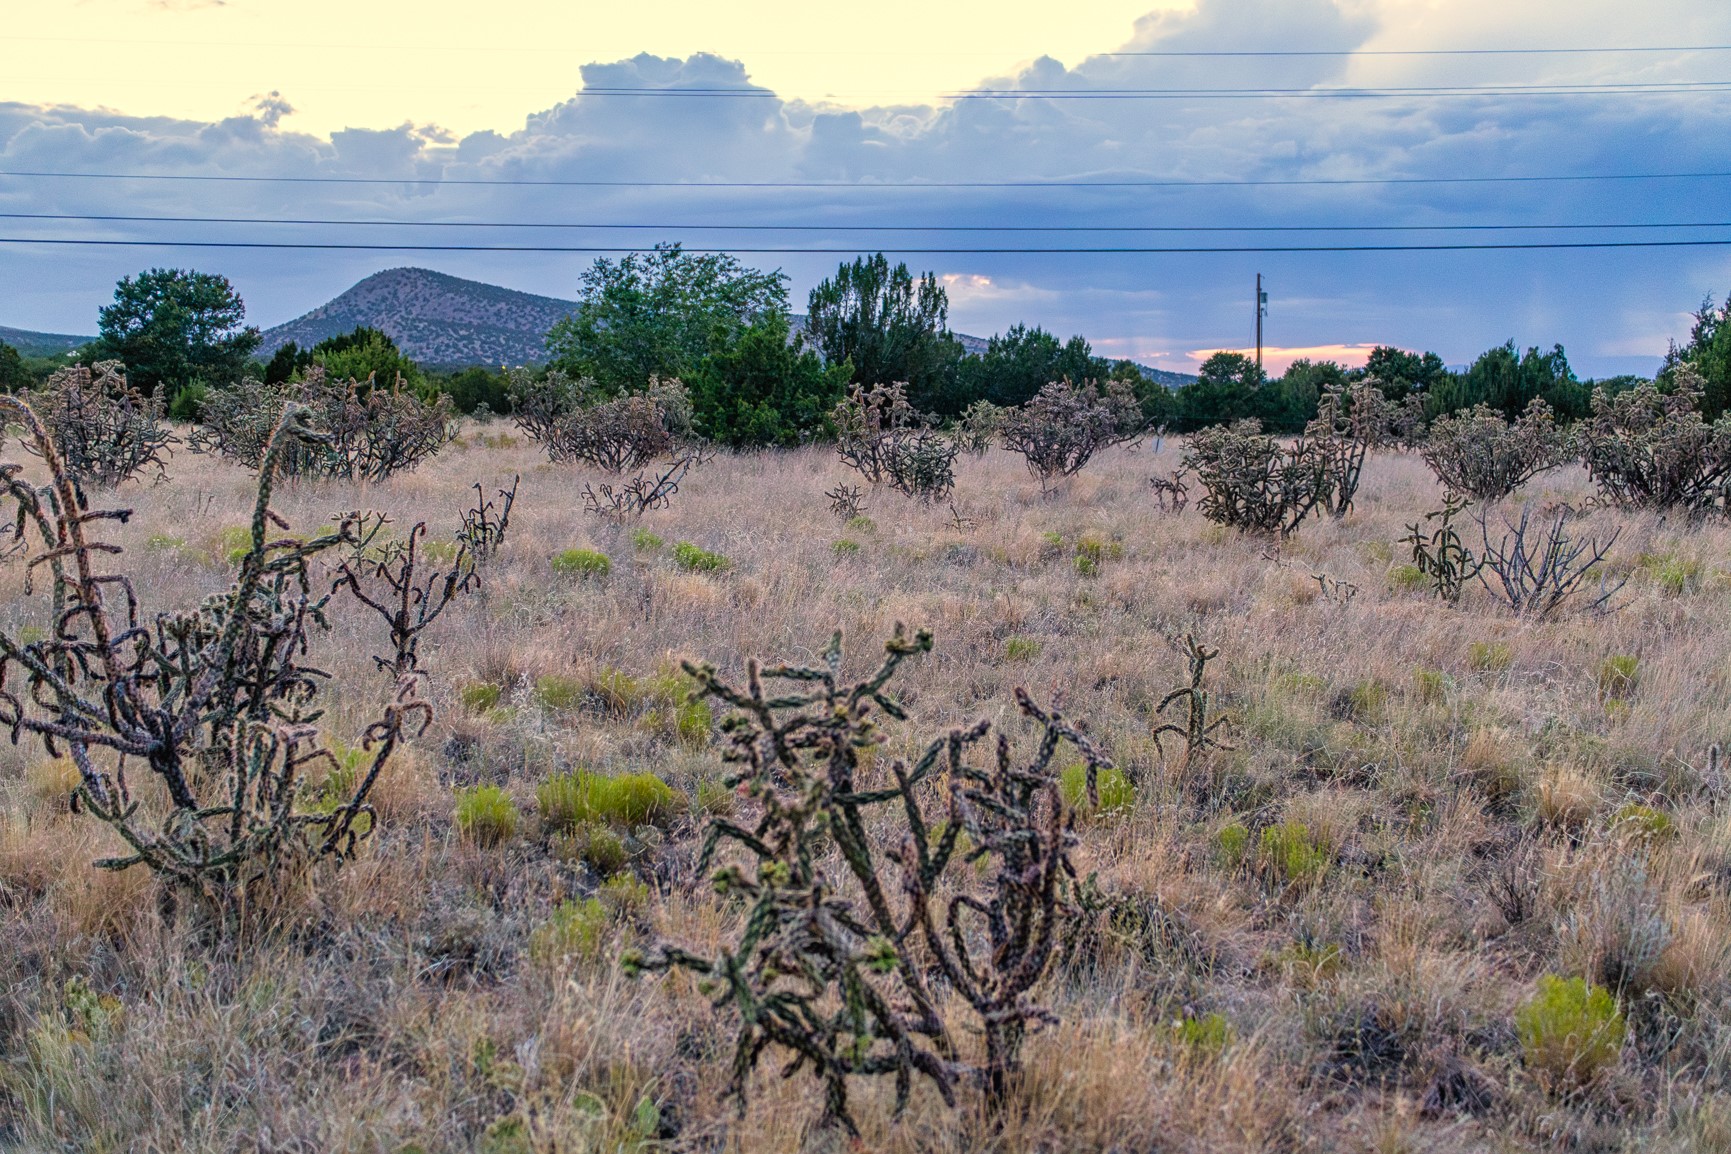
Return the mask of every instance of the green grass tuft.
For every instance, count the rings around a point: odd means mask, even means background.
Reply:
[[[611,562],[607,555],[591,549],[571,548],[554,555],[551,562],[552,569],[558,575],[575,577],[606,576],[611,571]]]
[[[509,795],[497,785],[484,784],[461,791],[458,796],[455,818],[459,833],[465,840],[482,848],[491,848],[507,842],[515,835],[518,817],[517,809]]]

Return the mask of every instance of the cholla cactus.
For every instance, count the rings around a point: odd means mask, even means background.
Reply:
[[[421,546],[428,530],[424,521],[413,526],[404,542],[390,542],[374,550],[360,550],[337,568],[332,591],[347,587],[357,600],[380,616],[387,625],[391,651],[389,655],[373,655],[376,666],[399,680],[424,672],[419,663],[419,637],[459,595],[479,589],[482,578],[466,545],[459,544],[457,552],[443,568],[423,569]]]
[[[594,382],[586,377],[575,381],[556,369],[538,379],[527,370],[519,369],[511,373],[510,392],[517,426],[545,449],[553,463],[579,462],[616,474],[638,470],[673,451],[691,432],[692,409],[688,391],[679,380],[651,377],[643,392],[621,396],[603,396]]]
[[[1183,467],[1193,473],[1205,489],[1198,506],[1208,520],[1250,532],[1288,536],[1317,507],[1324,493],[1314,464],[1295,451],[1284,449],[1275,438],[1260,433],[1256,421],[1243,421],[1230,426],[1213,426],[1190,436],[1183,455]]]
[[[1685,362],[1676,366],[1674,391],[1666,395],[1649,382],[1613,396],[1596,389],[1592,401],[1593,415],[1576,428],[1584,464],[1606,500],[1630,508],[1681,508],[1692,512],[1731,511],[1731,416],[1708,425],[1697,410],[1704,383],[1697,369]]]
[[[1020,710],[1043,728],[1038,752],[1028,765],[1014,764],[1007,739],[999,738],[995,769],[975,768],[967,757],[991,732],[987,721],[933,740],[912,767],[898,760],[866,781],[859,753],[881,742],[873,714],[906,719],[886,685],[906,660],[931,648],[928,632],[909,638],[899,625],[874,676],[852,684],[842,682],[840,636],[833,638],[818,668],[749,666],[745,688],[730,686],[709,666],[685,665],[703,691],[737,710],[724,724],[728,759],[742,767],[728,781],[757,804],[759,817],[751,827],[713,818],[704,845],[705,862],[725,840],[745,851],[745,864],[728,864],[714,875],[719,890],[743,898],[749,908],[742,935],[711,958],[669,944],[627,959],[637,969],[685,968],[705,976],[704,990],[739,1019],[731,1091],[743,1105],[748,1079],[767,1048],[792,1052],[788,1075],[807,1067],[825,1085],[824,1123],[857,1132],[847,1106],[850,1078],[891,1075],[901,1108],[917,1074],[950,1103],[963,1081],[982,1086],[995,1104],[1019,1068],[1021,1043],[1028,1027],[1050,1016],[1028,1002],[1074,917],[1071,816],[1063,802],[1052,761],[1062,740],[1075,742],[1086,762],[1089,793],[1097,798],[1097,772],[1110,764],[1073,727],[1018,692]],[[932,961],[974,1010],[985,1038],[985,1060],[969,1061],[960,1051],[930,986]],[[947,885],[965,886],[975,871],[950,868],[962,860],[993,865],[983,893],[938,897]],[[868,832],[897,817],[887,846]],[[946,782],[949,802],[941,823],[931,820]],[[769,692],[765,681],[789,682],[787,692]]]
[[[31,395],[29,403],[58,449],[60,462],[79,485],[108,489],[154,468],[158,480],[165,478],[164,459],[175,439],[162,422],[164,410],[161,393],[148,397],[127,383],[122,362],[112,360],[61,369],[53,373],[41,389]],[[27,432],[22,441],[26,451],[39,452],[34,440]]]
[[[1023,455],[1030,473],[1040,480],[1043,489],[1049,488],[1057,479],[1075,474],[1104,448],[1133,438],[1142,426],[1140,407],[1127,383],[1110,381],[1104,390],[1090,384],[1078,386],[1065,381],[1046,384],[1035,397],[1003,417],[1002,438],[1006,448]]]
[[[91,538],[92,526],[129,517],[129,511],[90,509],[77,490],[45,425],[28,406],[13,398],[0,398],[48,467],[52,483],[40,491],[22,480],[16,465],[0,468],[6,494],[16,503],[19,535],[32,528],[40,542],[29,572],[46,571],[52,628],[47,639],[28,642],[0,631],[0,725],[40,738],[51,756],[69,755],[80,776],[73,802],[112,827],[131,852],[96,864],[114,870],[142,863],[228,917],[252,886],[279,865],[325,855],[347,856],[373,823],[367,795],[402,739],[431,716],[407,678],[362,741],[370,756],[358,774],[346,775],[321,741],[316,703],[324,673],[304,661],[311,630],[324,624],[327,599],[311,593],[308,560],[330,548],[362,548],[379,520],[353,513],[317,538],[272,535],[283,523],[269,508],[277,464],[297,437],[307,433],[302,409],[286,408],[263,452],[249,543],[230,588],[191,612],[164,612],[146,619],[126,574],[98,572],[98,560],[122,550]],[[302,787],[321,766],[335,789],[322,807],[306,807]]]
[[[460,548],[464,550],[478,563],[483,564],[491,560],[504,545],[520,479],[518,474],[509,489],[498,489],[499,506],[487,498],[479,481],[474,485],[477,495],[475,506],[462,512],[460,525],[455,535]]]
[[[399,378],[390,389],[375,386],[371,376],[364,382],[331,378],[321,366],[314,365],[302,380],[266,385],[249,379],[237,386],[214,391],[205,399],[191,443],[196,450],[215,452],[250,468],[261,468],[285,405],[295,405],[307,426],[318,431],[320,437],[277,447],[276,470],[282,475],[377,481],[414,468],[448,444],[456,434],[448,396],[429,402],[417,397]]]
[[[1556,424],[1549,404],[1535,397],[1521,417],[1511,424],[1498,411],[1482,404],[1435,421],[1420,451],[1425,461],[1449,492],[1482,501],[1495,501],[1507,496],[1535,475],[1562,465],[1570,456],[1568,440]]]
[[[1451,494],[1446,498],[1443,508],[1426,514],[1425,522],[1436,522],[1436,527],[1427,535],[1418,521],[1409,525],[1409,536],[1401,539],[1411,547],[1413,565],[1431,584],[1432,589],[1444,602],[1456,603],[1468,582],[1478,575],[1483,565],[1465,545],[1453,523],[1454,518],[1468,507],[1465,502]]]
[[[837,432],[837,450],[843,461],[857,470],[872,485],[886,484],[895,490],[927,502],[946,500],[955,486],[954,463],[962,448],[960,440],[932,429],[907,400],[905,383],[856,388],[831,413]]]

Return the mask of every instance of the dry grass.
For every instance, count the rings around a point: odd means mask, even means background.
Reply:
[[[451,609],[422,647],[439,722],[379,785],[380,829],[354,864],[282,888],[268,928],[226,945],[201,942],[141,872],[97,873],[107,830],[66,810],[66,771],[23,744],[0,755],[0,1147],[36,1151],[789,1151],[822,1147],[809,1083],[762,1074],[743,1122],[720,1100],[732,1036],[685,977],[629,982],[614,961],[623,947],[661,934],[707,950],[738,929],[694,869],[702,813],[734,806],[716,757],[648,686],[691,656],[738,674],[747,655],[808,662],[839,627],[861,669],[897,620],[933,629],[938,647],[901,676],[915,722],[891,735],[891,753],[985,713],[1011,721],[1014,685],[1063,703],[1140,784],[1132,812],[1086,822],[1080,856],[1127,910],[1044,993],[1064,1022],[1032,1039],[1017,1108],[999,1126],[917,1094],[909,1116],[892,1126],[888,1086],[858,1091],[864,1150],[1722,1150],[1730,1132],[1731,833],[1705,749],[1729,730],[1731,528],[1594,511],[1587,532],[1623,528],[1610,568],[1632,576],[1615,615],[1518,621],[1475,586],[1455,609],[1391,586],[1404,526],[1441,499],[1416,457],[1374,457],[1350,518],[1309,524],[1272,560],[1262,544],[1156,508],[1146,478],[1173,469],[1176,450],[1112,449],[1050,498],[1007,453],[958,461],[960,515],[875,493],[866,525],[842,526],[821,494],[848,476],[828,450],[720,458],[691,476],[672,509],[643,519],[659,548],[581,514],[582,471],[548,466],[493,425],[411,475],[368,488],[302,483],[278,502],[299,528],[359,504],[448,533],[477,479],[492,487],[524,474],[509,539],[481,594]],[[624,871],[650,883],[648,898],[611,904],[598,949],[533,961],[529,942],[560,902],[597,893],[596,846],[545,836],[536,813],[536,784],[571,769],[655,772],[678,791],[686,814],[665,831],[617,830]],[[182,453],[167,484],[122,491],[137,516],[118,530],[147,607],[186,606],[225,583],[221,530],[246,518],[251,478],[226,464]],[[1523,1069],[1510,1015],[1547,972],[1612,984],[1631,1023],[1622,1062],[1584,1089],[1547,1091]],[[1151,738],[1158,701],[1186,677],[1176,638],[1188,632],[1221,651],[1208,680],[1236,748],[1162,760]],[[343,608],[320,657],[341,687],[325,725],[346,741],[389,687],[372,667],[374,624]],[[482,781],[502,785],[522,813],[514,840],[483,851],[456,836],[454,790]],[[0,572],[7,629],[39,628],[15,561]],[[1541,477],[1528,495],[1540,503],[1585,497],[1585,477],[1566,470]],[[607,553],[606,576],[555,573],[550,558],[571,547]],[[678,541],[725,556],[726,568],[690,573],[674,563]],[[1606,658],[1637,656],[1635,684],[1603,692]],[[1358,587],[1346,605],[1320,594],[1316,573]],[[548,677],[577,688],[556,708]],[[476,684],[497,686],[498,701],[476,706]],[[1222,1021],[1220,1040],[1180,1024]]]

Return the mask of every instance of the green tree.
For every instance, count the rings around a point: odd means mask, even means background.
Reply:
[[[313,364],[311,349],[301,350],[295,342],[290,341],[277,349],[265,366],[263,382],[268,385],[275,385],[287,382]]]
[[[1352,374],[1332,360],[1315,361],[1301,357],[1291,363],[1282,377],[1265,387],[1261,416],[1268,431],[1300,433],[1317,412],[1318,402],[1325,389],[1346,384]]]
[[[829,413],[843,396],[852,370],[846,363],[826,366],[822,359],[802,343],[790,343],[788,318],[772,314],[744,332],[730,347],[710,355],[686,382],[690,386],[695,421],[700,431],[710,439],[735,447],[793,446],[829,433]]]
[[[89,360],[116,359],[126,363],[129,381],[149,394],[160,388],[173,393],[194,385],[220,385],[239,379],[260,339],[257,328],[243,325],[246,308],[226,277],[188,270],[154,269],[117,282],[113,303],[99,311],[97,340],[85,350]]]
[[[310,361],[323,367],[330,376],[337,379],[352,379],[364,382],[371,376],[375,387],[392,388],[400,376],[408,387],[421,389],[426,380],[419,366],[399,349],[392,338],[381,330],[367,326],[359,326],[351,332],[334,336],[318,343],[310,351]]]
[[[688,254],[677,244],[662,244],[647,253],[631,253],[617,261],[599,258],[582,279],[576,312],[555,325],[546,339],[550,366],[576,378],[589,377],[609,393],[640,392],[651,375],[683,378],[693,372],[707,354],[729,348],[746,330],[767,317],[787,314],[786,275],[744,267],[735,257],[719,254]]]
[[[464,414],[472,414],[484,403],[493,414],[510,414],[509,378],[505,372],[478,366],[470,366],[450,373],[433,381],[432,385],[439,391],[449,396],[455,409]]]
[[[1363,369],[1352,375],[1357,379],[1376,378],[1386,398],[1397,403],[1413,392],[1425,393],[1448,377],[1449,373],[1441,358],[1433,352],[1416,353],[1390,346],[1378,346],[1373,348]]]
[[[957,370],[963,350],[947,329],[947,295],[930,271],[916,280],[904,262],[891,267],[883,252],[842,264],[833,278],[824,280],[811,291],[808,302],[807,331],[829,364],[850,363],[853,382],[867,385],[906,382],[909,402],[922,411],[954,416],[971,401],[957,390]]]
[[[11,392],[27,388],[33,383],[33,378],[19,350],[8,343],[0,342],[0,390]]]
[[[983,354],[963,358],[958,367],[958,393],[965,404],[981,398],[1001,406],[1022,405],[1048,383],[1067,380],[1077,384],[1105,379],[1112,374],[1112,365],[1103,358],[1095,357],[1087,340],[1078,334],[1065,343],[1042,328],[1016,324],[1001,335],[991,337]]]
[[[1427,397],[1426,414],[1430,419],[1482,403],[1498,410],[1511,421],[1523,413],[1532,399],[1543,398],[1564,417],[1584,415],[1585,397],[1560,344],[1546,352],[1531,347],[1522,356],[1513,340],[1482,353],[1464,374],[1436,385]]]
[[[1211,355],[1200,367],[1197,381],[1178,391],[1179,419],[1183,427],[1191,429],[1252,417],[1262,419],[1265,402],[1260,393],[1267,380],[1263,372],[1250,357],[1234,352],[1221,351]]]
[[[1672,343],[1658,378],[1669,389],[1677,364],[1690,363],[1704,379],[1704,391],[1699,405],[1704,417],[1712,422],[1731,408],[1731,293],[1718,309],[1709,295],[1696,313],[1689,341],[1680,347]]]

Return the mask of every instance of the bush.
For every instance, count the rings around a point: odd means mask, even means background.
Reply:
[[[1270,826],[1262,831],[1259,844],[1259,861],[1264,871],[1277,881],[1296,886],[1309,886],[1320,882],[1333,861],[1333,851],[1302,822],[1290,820],[1277,826]]]
[[[317,438],[303,440],[279,456],[277,468],[285,476],[327,477],[350,481],[381,481],[397,473],[412,470],[448,444],[456,436],[448,397],[428,402],[403,387],[400,379],[389,390],[352,379],[339,380],[315,364],[301,380],[268,385],[249,379],[238,385],[212,391],[202,406],[199,425],[189,441],[196,450],[216,453],[249,468],[259,468],[272,430],[288,403],[302,406]]]
[[[1585,605],[1592,611],[1605,610],[1627,579],[1611,583],[1603,577],[1601,565],[1622,531],[1617,528],[1601,546],[1597,538],[1582,538],[1571,535],[1567,528],[1570,512],[1562,509],[1543,527],[1530,523],[1531,507],[1523,507],[1517,522],[1503,521],[1506,532],[1497,544],[1490,543],[1487,514],[1482,508],[1478,514],[1482,547],[1477,561],[1479,581],[1494,593],[1502,597],[1516,613],[1545,617],[1582,592],[1591,594]],[[1600,576],[1594,591],[1591,579]],[[1498,578],[1494,585],[1487,573]]]
[[[1141,408],[1127,383],[1112,380],[1103,391],[1093,385],[1076,386],[1064,381],[1047,384],[1035,397],[1002,417],[1000,434],[1005,448],[1023,455],[1028,471],[1047,488],[1057,479],[1077,473],[1097,452],[1135,436],[1141,425]]]
[[[1583,1084],[1618,1061],[1626,1033],[1626,1022],[1610,993],[1600,986],[1589,986],[1582,978],[1563,979],[1552,974],[1541,977],[1537,994],[1517,1009],[1514,1020],[1526,1065],[1557,1083]]]
[[[1135,788],[1123,771],[1115,768],[1099,770],[1096,775],[1097,805],[1090,802],[1087,795],[1087,765],[1075,764],[1065,769],[1060,776],[1060,788],[1066,805],[1079,812],[1110,814],[1126,812],[1134,805]]]
[[[484,849],[496,847],[515,836],[518,818],[516,806],[508,794],[497,785],[483,784],[459,792],[455,814],[455,820],[460,836],[465,840]]]
[[[1206,428],[1187,439],[1182,466],[1195,474],[1206,490],[1199,506],[1207,519],[1243,531],[1287,536],[1296,530],[1305,518],[1321,509],[1342,516],[1354,497],[1364,454],[1364,443],[1338,434],[1334,417],[1326,415],[1312,423],[1318,434],[1300,438],[1289,448],[1259,431],[1256,421]]]
[[[511,401],[516,425],[545,449],[553,463],[578,462],[615,474],[641,469],[675,449],[681,439],[691,433],[692,412],[689,394],[680,380],[651,377],[642,393],[619,396],[603,395],[594,381],[585,378],[574,382],[557,369],[538,379],[526,368],[511,371]]]
[[[175,439],[163,424],[163,391],[150,396],[129,385],[120,361],[101,361],[92,368],[81,366],[58,369],[28,401],[52,440],[64,468],[79,485],[108,489],[154,468],[158,480],[165,478],[165,457]],[[33,439],[23,441],[27,450],[38,451]]]
[[[1569,442],[1557,425],[1552,410],[1542,399],[1534,398],[1520,418],[1509,424],[1499,411],[1484,404],[1435,420],[1420,452],[1424,460],[1450,492],[1482,501],[1500,501],[1538,473],[1559,467],[1569,459]]]
[[[580,824],[591,823],[631,826],[665,823],[675,812],[678,795],[651,772],[605,776],[583,771],[552,777],[537,788],[536,798],[543,821],[553,831],[568,831]]]
[[[552,569],[557,575],[584,577],[609,575],[612,563],[606,554],[589,549],[571,548],[555,554],[551,562]]]
[[[675,562],[680,568],[694,572],[708,572],[717,571],[727,568],[730,564],[729,560],[721,554],[707,551],[689,542],[680,542],[674,546],[673,554]]]
[[[1648,382],[1612,396],[1595,389],[1591,416],[1575,428],[1583,463],[1605,499],[1626,508],[1678,508],[1693,512],[1726,511],[1731,484],[1731,416],[1709,425],[1696,410],[1702,394],[1701,378],[1691,365],[1678,365],[1674,390],[1667,395]]]

